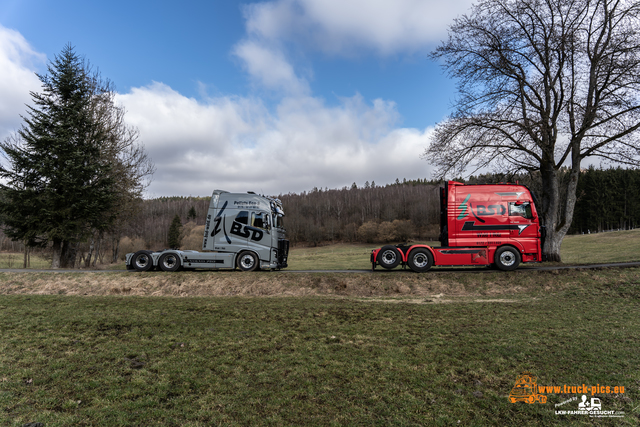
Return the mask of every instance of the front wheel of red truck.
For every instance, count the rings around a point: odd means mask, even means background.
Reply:
[[[398,266],[402,260],[402,257],[399,251],[395,246],[388,245],[381,248],[377,256],[377,261],[379,265],[386,269],[392,269]]]
[[[518,250],[511,246],[503,246],[498,248],[494,255],[494,260],[495,264],[500,270],[507,271],[511,271],[517,268],[521,261],[520,252],[519,254]]]
[[[409,254],[408,259],[408,264],[411,269],[416,272],[426,272],[432,267],[433,263],[433,257],[430,251],[426,249],[422,248],[417,248],[412,250]]]

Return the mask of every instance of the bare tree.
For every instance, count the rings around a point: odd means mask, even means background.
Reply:
[[[571,224],[576,200],[576,189],[582,160],[593,155],[612,162],[636,165],[640,154],[636,131],[640,126],[640,3],[634,0],[479,0],[470,13],[455,20],[449,31],[449,38],[431,54],[433,59],[441,59],[450,76],[457,79],[459,96],[455,102],[453,115],[437,126],[429,147],[423,156],[436,166],[438,177],[453,176],[491,166],[498,171],[541,173],[542,187],[541,216],[547,232],[543,250],[549,260],[560,261],[560,245]],[[570,179],[562,198],[558,172],[563,165],[570,168]]]

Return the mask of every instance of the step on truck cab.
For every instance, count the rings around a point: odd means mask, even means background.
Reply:
[[[542,239],[545,231],[540,225],[534,196],[526,186],[515,184],[501,184],[467,185],[450,180],[440,190],[440,246],[418,245],[388,245],[372,251],[371,256],[372,269],[379,265],[386,269],[393,269],[399,265],[406,266],[417,272],[427,271],[433,266],[460,266],[493,265],[502,270],[515,270],[521,262],[542,262]]]
[[[285,239],[285,230],[283,226],[284,212],[280,200],[251,193],[232,193],[221,190],[215,190],[212,195],[205,225],[202,248],[204,252],[171,249],[158,251],[141,250],[126,255],[126,265],[128,270],[147,271],[157,268],[163,271],[176,271],[182,269],[233,269],[238,268],[243,271],[252,271],[258,269],[279,269],[286,268],[289,249],[289,241]]]

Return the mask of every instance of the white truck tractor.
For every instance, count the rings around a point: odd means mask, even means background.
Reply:
[[[159,251],[141,250],[126,255],[126,269],[142,272],[157,268],[163,271],[173,272],[182,269],[233,269],[238,268],[243,271],[252,271],[258,269],[281,269],[286,267],[289,248],[289,241],[285,239],[285,232],[282,220],[284,215],[281,200],[258,195],[252,192],[244,193],[232,193],[220,190],[214,190],[207,215],[203,239],[203,252],[171,249]]]

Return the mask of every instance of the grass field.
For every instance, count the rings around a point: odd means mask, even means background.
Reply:
[[[215,273],[187,273],[183,275],[115,273],[99,274],[94,279],[78,274],[17,273],[0,275],[0,297],[0,425],[19,426],[29,422],[42,422],[46,427],[70,426],[355,425],[639,425],[640,406],[640,268],[598,271],[453,273],[423,274],[401,273],[339,275],[227,272],[228,286],[246,279],[244,293],[239,284],[229,290],[240,295],[267,295],[276,285],[279,297],[205,297],[177,298],[130,296],[145,288],[154,296],[183,291],[183,295],[207,295],[202,288],[223,289]],[[547,404],[510,403],[507,398],[518,373],[532,371],[543,385],[625,386],[625,393],[596,393],[604,409],[624,412],[623,418],[593,418],[583,415],[555,415],[555,405],[576,396],[570,393],[549,394]],[[79,293],[87,296],[26,294],[32,285],[44,293],[48,276],[52,283],[48,293]],[[93,288],[91,282],[99,280],[113,282]],[[64,292],[52,285],[66,279]],[[575,401],[562,408],[577,410]],[[102,288],[106,296],[90,296]]]
[[[24,264],[24,253],[1,252],[0,255],[0,268],[22,268]],[[32,269],[45,269],[50,267],[52,261],[36,255],[31,255],[30,260],[30,264]]]
[[[574,235],[566,236],[561,247],[561,255],[563,263],[576,264],[583,264],[613,262],[640,261],[640,229],[625,231],[619,231],[585,235]]]

